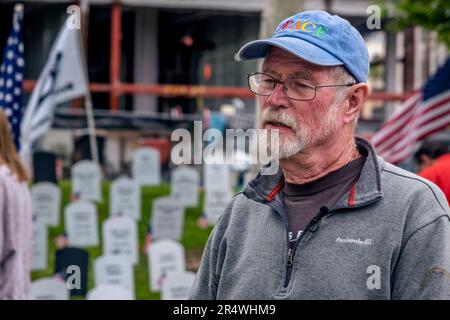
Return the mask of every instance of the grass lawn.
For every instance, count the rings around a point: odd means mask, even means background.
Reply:
[[[135,275],[135,295],[136,299],[160,299],[160,294],[151,292],[149,286],[149,281],[147,257],[144,253],[143,245],[148,224],[150,222],[152,201],[156,198],[170,194],[170,184],[164,184],[154,187],[142,187],[142,217],[138,224],[139,242],[139,263],[134,267]],[[197,220],[201,215],[203,204],[203,193],[199,193],[199,207],[186,209],[185,222],[182,243],[185,249],[187,266],[191,271],[195,271],[196,262],[200,259],[202,252],[212,228],[202,229],[197,226]],[[64,207],[69,203],[71,187],[69,179],[59,183],[62,193],[62,206],[60,214],[60,225],[57,227],[49,227],[48,269],[41,271],[36,271],[32,272],[32,280],[44,277],[49,277],[53,275],[54,271],[56,244],[54,240],[56,236],[64,232]],[[89,278],[88,289],[92,289],[94,285],[93,263],[96,258],[102,255],[102,222],[109,217],[109,182],[103,182],[103,202],[97,204],[98,215],[99,219],[99,230],[100,246],[86,249],[90,256]],[[76,299],[84,297],[73,297]]]

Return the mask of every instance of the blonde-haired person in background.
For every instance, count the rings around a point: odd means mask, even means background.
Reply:
[[[31,257],[32,235],[32,219],[31,198],[28,186],[28,174],[16,151],[5,112],[0,108],[0,299],[26,299],[28,294],[30,283]]]

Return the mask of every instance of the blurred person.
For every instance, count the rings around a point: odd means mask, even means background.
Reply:
[[[0,229],[0,299],[26,299],[29,291],[30,282],[32,239],[32,217],[31,198],[28,186],[28,174],[16,151],[5,112],[0,108]]]
[[[438,157],[448,153],[448,148],[441,143],[424,142],[420,148],[416,152],[414,155],[414,159],[418,166],[419,176],[420,172],[433,165]]]
[[[449,204],[450,204],[450,154],[448,151],[447,147],[441,144],[433,143],[423,144],[415,154],[415,159],[419,165],[420,169],[418,175],[434,183],[442,190],[446,197]]]
[[[242,60],[264,58],[261,71],[248,76],[249,87],[259,100],[261,128],[279,130],[279,172],[268,176],[266,166],[230,202],[209,237],[195,281],[190,293],[191,299],[450,299],[450,212],[443,193],[432,183],[385,161],[379,157],[370,142],[355,135],[357,119],[368,93],[367,81],[369,62],[367,47],[358,31],[346,20],[322,11],[305,11],[282,21],[270,39],[252,41],[241,48],[237,55]]]

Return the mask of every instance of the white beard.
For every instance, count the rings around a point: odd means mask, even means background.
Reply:
[[[278,159],[287,159],[303,151],[310,146],[315,145],[323,141],[331,135],[337,129],[337,118],[336,116],[338,108],[337,108],[339,101],[336,101],[328,110],[317,128],[308,128],[297,122],[291,117],[285,113],[276,111],[270,108],[265,109],[262,115],[262,122],[269,121],[274,121],[279,122],[291,128],[295,136],[279,134],[279,142]],[[270,154],[272,154],[270,139],[270,131],[269,129],[268,137],[268,141],[267,145],[269,149]]]

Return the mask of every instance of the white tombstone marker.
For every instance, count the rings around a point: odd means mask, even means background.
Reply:
[[[215,224],[221,215],[223,214],[226,207],[232,199],[232,195],[230,190],[211,189],[206,191],[204,199],[204,212],[206,216],[207,220],[209,224]]]
[[[53,226],[58,226],[60,222],[59,215],[60,217],[61,191],[57,185],[53,183],[49,182],[40,182],[33,185],[31,189],[33,215],[36,219],[38,221],[46,225]]]
[[[165,277],[171,273],[185,272],[185,258],[184,249],[181,244],[173,240],[167,239],[163,240],[158,240],[149,246],[147,253],[150,277],[150,285],[151,291],[160,291]]]
[[[85,201],[77,201],[68,205],[65,209],[65,229],[67,233],[69,245],[75,247],[93,247],[99,245],[97,209],[92,203]]]
[[[192,168],[184,166],[176,168],[172,173],[171,180],[171,197],[177,200],[183,205],[187,207],[197,207],[198,203],[198,194],[199,190],[200,178],[198,171]]]
[[[48,249],[48,231],[47,226],[42,223],[38,221],[33,221],[33,229],[32,252],[32,261],[31,270],[43,270],[47,269]]]
[[[66,285],[65,281],[59,279],[47,278],[41,278],[31,283],[29,295],[29,300],[69,300],[69,290]]]
[[[94,288],[88,292],[86,296],[87,300],[134,300],[134,299],[130,291],[125,288],[121,286],[115,285],[101,285]]]
[[[134,180],[141,186],[148,186],[156,185],[160,184],[161,177],[161,173],[160,154],[158,150],[154,148],[144,147],[136,150],[133,156],[132,165],[132,175]]]
[[[134,265],[138,262],[138,240],[136,222],[128,217],[111,217],[103,222],[103,255],[116,255],[124,257]]]
[[[182,236],[184,221],[184,208],[181,203],[169,197],[161,197],[153,201],[151,223],[152,229],[152,235],[154,239],[161,239],[168,238],[177,240],[181,240]]]
[[[204,185],[205,189],[204,206],[204,212],[209,223],[214,225],[217,221],[217,220],[223,213],[225,209],[232,197],[230,170],[229,165],[223,164],[204,164]]]
[[[189,292],[194,282],[195,278],[195,274],[191,272],[184,272],[182,273],[171,273],[164,279],[162,287],[161,296],[162,300],[187,300],[189,296]]]
[[[211,164],[204,164],[204,186],[205,190],[216,189],[227,190],[231,190],[231,181],[230,166],[226,164],[217,164],[213,163]]]
[[[31,266],[31,271],[38,270],[43,270],[47,269],[48,245],[48,233],[47,226],[41,222],[37,221],[33,221],[33,236]]]
[[[126,289],[134,296],[135,289],[134,288],[134,271],[133,266],[127,258],[122,256],[117,256],[105,255],[96,259],[94,263],[94,280],[95,286],[106,285],[117,285],[121,286]]]
[[[139,185],[132,180],[126,177],[120,177],[115,180],[111,185],[110,194],[110,216],[126,216],[131,218],[135,220],[140,220],[141,216],[141,191]]]
[[[76,195],[78,200],[87,200],[94,201],[98,202],[102,200],[102,196],[101,185],[102,177],[100,167],[95,162],[88,160],[83,160],[78,162],[73,166],[72,171],[72,194]]]

